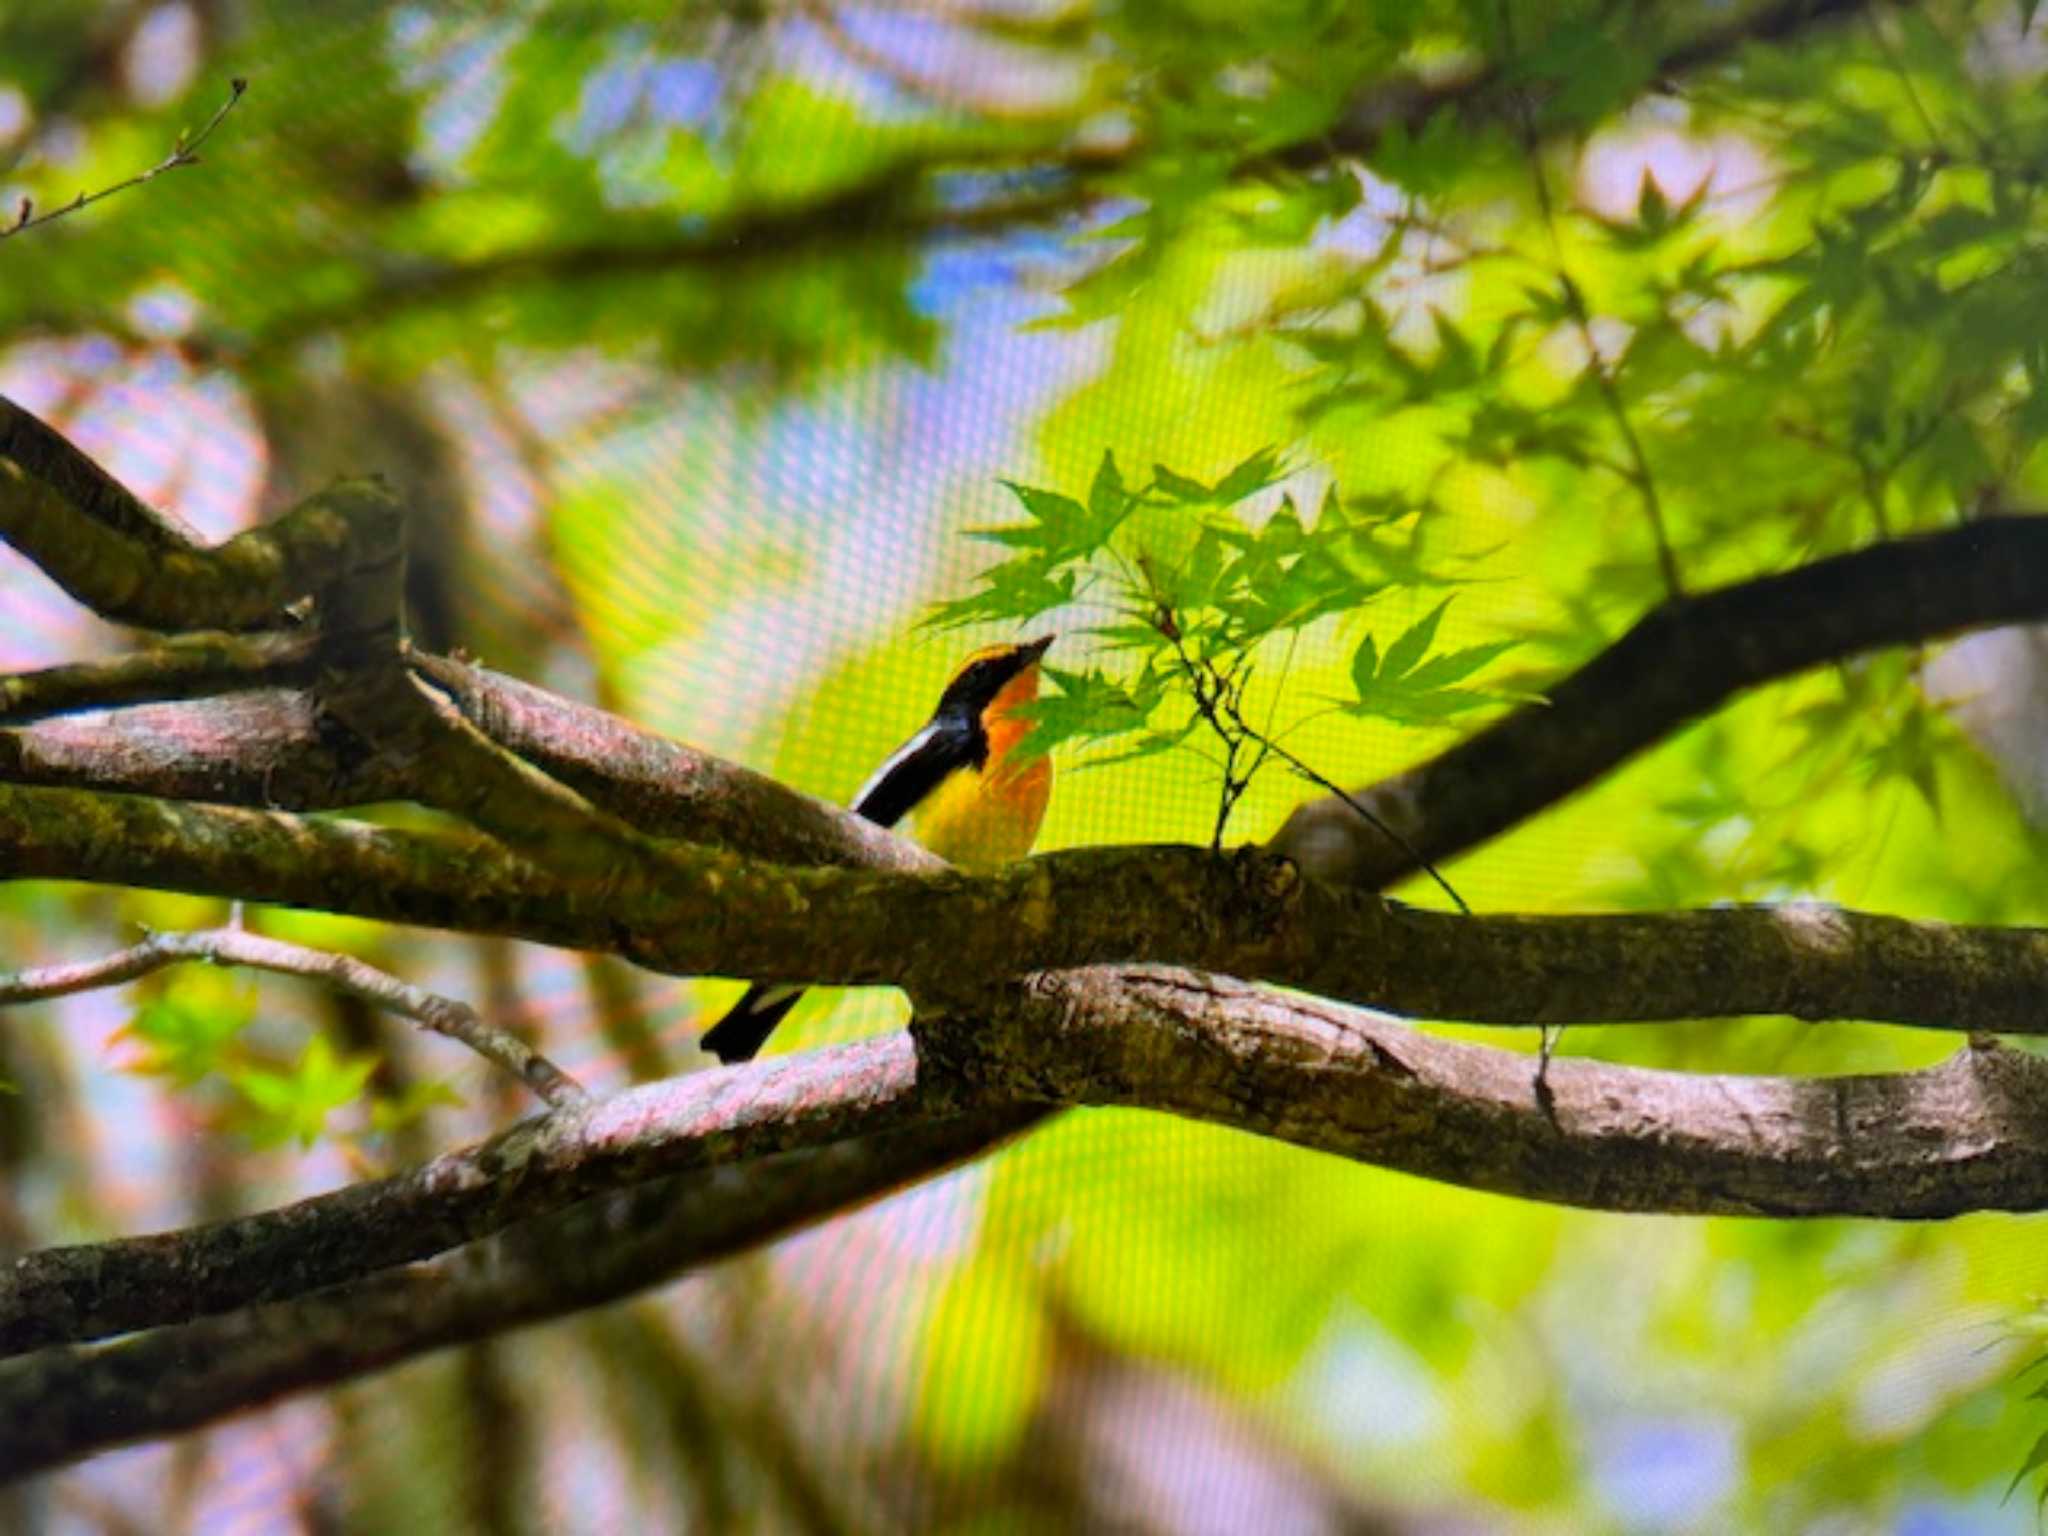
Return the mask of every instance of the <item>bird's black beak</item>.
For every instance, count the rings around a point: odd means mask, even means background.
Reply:
[[[1035,640],[1024,643],[1017,648],[1017,654],[1022,665],[1028,666],[1037,662],[1055,641],[1057,634],[1049,634]]]

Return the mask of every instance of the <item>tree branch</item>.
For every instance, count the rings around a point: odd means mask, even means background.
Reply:
[[[103,957],[0,974],[0,1008],[120,985],[169,965],[194,961],[259,970],[316,981],[412,1021],[465,1045],[513,1075],[552,1107],[563,1108],[585,1101],[588,1095],[570,1076],[512,1034],[487,1022],[466,1004],[407,983],[350,956],[307,948],[234,927],[182,932],[152,932],[140,943]]]
[[[5,1315],[15,1345],[51,1337],[54,1316],[74,1339],[175,1315],[148,1287],[197,1273],[241,1279],[205,1300],[245,1296],[251,1273],[283,1261],[298,1288],[367,1270],[356,1241],[425,1228],[457,1241],[477,1209],[535,1215],[607,1185],[828,1140],[871,1147],[871,1131],[958,1138],[920,1156],[964,1155],[1056,1102],[1165,1109],[1390,1168],[1525,1197],[1613,1210],[1934,1218],[1971,1210],[2048,1208],[2048,1062],[1976,1044],[1923,1072],[1824,1079],[1695,1076],[1567,1059],[1552,1064],[1548,1105],[1537,1102],[1527,1056],[1422,1035],[1388,1018],[1154,967],[1028,978],[1004,989],[987,1010],[919,1017],[917,1055],[902,1035],[631,1091],[605,1104],[550,1115],[411,1175],[210,1229],[32,1256],[18,1264]],[[27,1471],[128,1439],[188,1428],[294,1388],[328,1382],[535,1317],[609,1299],[705,1254],[723,1233],[642,1232],[637,1221],[547,1252],[566,1272],[506,1261],[519,1232],[468,1255],[94,1349],[54,1348],[0,1367],[0,1469]],[[749,1211],[762,1220],[785,1207],[748,1178]],[[555,1219],[571,1225],[620,1210],[602,1201]],[[811,1188],[804,1212],[819,1214],[844,1192]],[[109,1313],[108,1277],[118,1277],[124,1311]]]
[[[290,1392],[348,1380],[429,1352],[622,1299],[683,1271],[771,1241],[981,1154],[1044,1116],[1030,1107],[919,1123],[885,1135],[659,1181],[611,1199],[591,1201],[441,1258],[285,1301],[151,1332],[109,1345],[50,1350],[0,1366],[0,1480],[24,1476],[122,1443],[189,1430]]]
[[[746,1070],[697,1072],[555,1111],[390,1178],[362,1183],[267,1212],[170,1234],[43,1250],[16,1260],[0,1282],[0,1353],[13,1354],[55,1341],[81,1341],[306,1292],[443,1252],[599,1194],[695,1169],[854,1140],[961,1112],[920,1078],[910,1038],[899,1035],[782,1058]]]
[[[81,191],[61,206],[36,215],[30,198],[22,197],[13,221],[0,229],[0,241],[72,214],[124,191],[140,186],[168,172],[198,164],[200,160],[199,150],[246,93],[247,82],[239,77],[230,81],[230,93],[197,132],[190,135],[180,131],[171,150],[162,160],[142,171],[91,193]]]
[[[0,877],[63,878],[273,903],[607,952],[671,974],[762,976],[804,983],[901,986],[928,1003],[974,992],[992,978],[1106,963],[1166,963],[1277,983],[1415,1016],[1517,1024],[1633,1021],[1772,1013],[2004,1033],[2043,1032],[2039,999],[2048,993],[2048,930],[1943,924],[1802,904],[1640,914],[1463,916],[1414,908],[1300,879],[1286,859],[1248,848],[1228,855],[1176,846],[1067,849],[986,874],[761,865],[722,851],[670,844],[659,882],[607,887],[555,872],[491,840],[64,790],[0,786]]]
[[[1632,756],[1748,688],[1869,649],[1936,639],[1968,629],[2048,619],[2048,516],[1994,516],[1942,533],[1890,541],[1697,596],[1662,603],[1593,660],[1547,691],[1547,703],[1519,709],[1417,767],[1355,792],[1355,797],[1431,862],[1473,847],[1598,780]],[[1368,827],[1342,799],[1328,796],[1299,806],[1269,845],[1317,878],[1379,888],[1416,871],[1415,857]]]
[[[452,697],[466,718],[497,743],[649,835],[707,844],[775,863],[934,870],[943,866],[936,856],[856,815],[786,787],[779,782],[588,706],[474,664],[417,652],[410,659],[416,670]]]
[[[243,690],[300,686],[313,680],[315,637],[301,633],[197,633],[175,637],[150,648],[101,660],[65,665],[0,677],[0,724],[14,725],[71,712],[110,709],[140,703],[194,698]]]
[[[92,516],[14,458],[0,455],[0,535],[85,606],[112,622],[168,631],[265,629],[287,623],[286,608],[341,575],[397,560],[398,506],[381,484],[367,480],[344,481],[311,497],[274,520],[212,547],[160,547]]]
[[[1098,969],[1042,979],[989,1020],[985,993],[954,1005],[975,1022],[955,1028],[921,1025],[935,1081],[898,1036],[781,1059],[768,1066],[675,1079],[521,1126],[408,1173],[221,1227],[168,1250],[153,1237],[24,1259],[0,1299],[0,1348],[96,1334],[36,1333],[36,1327],[122,1329],[262,1297],[285,1259],[298,1290],[431,1254],[594,1192],[699,1164],[869,1135],[913,1118],[959,1112],[962,1082],[979,1102],[1125,1103],[1194,1114],[1422,1174],[1544,1199],[1648,1209],[1685,1209],[1688,1198],[1802,1209],[1763,1174],[1754,1187],[1675,1161],[1668,1182],[1618,1188],[1597,1194],[1536,1098],[1525,1056],[1435,1041],[1340,1008],[1276,1002],[1242,984],[1155,970],[1106,981]],[[2032,982],[1993,955],[1943,970],[1931,961],[1957,934],[1886,919],[1862,919],[1931,943],[1925,975],[1870,962],[1832,913],[1715,910],[1682,916],[1749,930],[1773,952],[1747,955],[1734,945],[1661,942],[1648,919],[1620,918],[1610,959],[1526,959],[1522,975],[1421,941],[1414,974],[1475,972],[1461,1016],[1578,1018],[1560,1002],[1590,977],[1639,1008],[1665,978],[1765,976],[1778,995],[1827,979],[1899,1014],[1913,994],[1937,1016],[1945,996],[1965,1012],[1986,993],[2002,998],[2023,1027],[2036,1030],[2048,939],[2033,935]],[[1707,1082],[1694,1141],[1774,1166],[1782,1147],[1735,1138],[1717,1116],[1730,1103],[1770,1107],[1739,1084],[1575,1063],[1573,1069],[1626,1124],[1599,1135],[1671,1139],[1690,1100],[1670,1084]],[[1246,1043],[1322,1036],[1335,1020],[1347,1030],[1349,1070],[1388,1068],[1405,1081],[1433,1062],[1435,1098],[1422,1108],[1381,1105],[1356,1082],[1339,1093],[1354,1109],[1337,1113],[1319,1066],[1301,1076],[1303,1053]],[[2037,1197],[1985,1186],[1965,1172],[1910,1196],[1894,1183],[1828,1185],[1813,1210],[1911,1216]],[[1085,1079],[1061,1075],[1011,1037],[1021,1029],[1037,1040],[1071,1035],[1072,1061],[1094,1063]],[[1879,1139],[1872,1156],[1917,1169],[1932,1143]],[[1604,979],[1632,953],[1659,967],[1655,978]],[[1409,912],[1446,934],[1471,931],[1488,921]],[[1103,1040],[1155,1051],[1161,1059],[1108,1058]],[[1519,1151],[1497,1169],[1470,1149],[1481,1145]],[[1516,919],[1514,923],[1587,928],[1603,919]],[[1237,1085],[1218,1052],[1246,1058]],[[1406,935],[1386,933],[1387,948],[1406,952]],[[1370,1125],[1379,1141],[1343,1141]],[[1632,1167],[1665,1154],[1638,1148]],[[1961,943],[2006,937],[1991,929]],[[986,1051],[1009,1063],[992,1072]]]
[[[1549,690],[1548,703],[1515,712],[1420,765],[1354,794],[1429,860],[1447,859],[1570,796],[1687,721],[1709,712],[1742,690],[1875,647],[1923,642],[1966,630],[2048,617],[2048,517],[1992,517],[1940,534],[1892,541],[1656,608],[1607,651]],[[416,653],[409,659],[487,735],[645,832],[727,846],[778,862],[931,867],[929,855],[849,814],[606,714],[476,666]],[[404,770],[380,756],[345,750],[301,696],[278,692],[123,712],[86,733],[64,720],[0,733],[0,778],[23,784],[70,785],[236,803],[325,809],[407,796]],[[1375,833],[1341,800],[1333,796],[1299,807],[1270,845],[1319,877],[1382,886],[1415,871],[1414,858]]]

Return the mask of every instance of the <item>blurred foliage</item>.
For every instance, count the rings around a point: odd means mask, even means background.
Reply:
[[[2048,411],[2048,45],[2026,0],[1898,6],[1459,0],[756,0],[415,5],[19,0],[0,11],[0,207],[50,206],[153,165],[245,75],[251,89],[193,166],[0,245],[0,376],[154,499],[224,532],[337,469],[385,469],[433,506],[452,635],[492,660],[841,799],[913,728],[974,630],[1058,627],[1041,743],[1064,759],[1044,844],[1264,835],[1319,775],[1357,784],[1404,765],[1586,658],[1664,597],[2042,497]],[[489,1524],[463,1473],[525,1412],[548,1415],[534,1487],[617,1490],[614,1527],[773,1525],[969,1528],[1102,1486],[1059,1465],[1051,1430],[1078,1422],[1076,1339],[1226,1401],[1329,1486],[1519,1529],[2027,1530],[2040,1414],[2007,1324],[2043,1285],[2022,1221],[1986,1216],[1935,1227],[1636,1220],[1516,1205],[1155,1116],[1076,1112],[925,1199],[840,1224],[853,1270],[827,1281],[783,1255],[669,1297],[656,1349],[519,1341],[499,1397],[431,1365],[328,1398],[341,1507],[363,1521]],[[2042,773],[2028,675],[1997,666],[1929,684],[1962,651],[1858,658],[1745,697],[1452,871],[1475,907],[1562,910],[1810,897],[1972,922],[2048,919],[2048,850],[2024,792]],[[405,1035],[323,1016],[268,1028],[244,982],[190,969],[150,980],[129,1030],[146,1069],[279,1146],[241,1153],[231,1192],[125,1136],[136,1088],[54,1030],[0,1038],[0,1144],[21,1197],[0,1203],[0,1241],[76,1239],[184,1209],[262,1205],[336,1170],[298,1148],[369,1090],[371,1131],[447,1144],[492,1123],[412,1064]],[[446,940],[270,911],[251,920],[509,1012],[597,1087],[624,1080],[614,1012],[645,1006],[682,1041],[727,998],[729,982],[598,993],[572,966],[521,956],[505,976]],[[1567,1032],[1563,1049],[1669,1069],[1827,1073],[1924,1065],[1951,1045],[1898,1030],[1758,1019]],[[0,949],[24,957],[104,940],[163,900],[23,885],[0,894]],[[107,641],[17,583],[0,642],[60,656]],[[822,993],[786,1030],[791,1048],[901,1020],[900,998]],[[575,1440],[613,1379],[660,1378],[661,1431]],[[1142,1438],[1116,1444],[1199,1503],[1205,1470]]]

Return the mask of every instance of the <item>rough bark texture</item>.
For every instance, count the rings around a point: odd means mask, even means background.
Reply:
[[[131,1438],[187,1428],[268,1397],[610,1296],[721,1251],[733,1223],[755,1233],[788,1229],[775,1184],[749,1220],[724,1207],[710,1231],[638,1233],[639,1221],[544,1246],[557,1267],[451,1260],[375,1275],[412,1246],[362,1254],[331,1243],[387,1233],[409,1246],[425,1231],[446,1246],[567,1205],[613,1181],[655,1181],[677,1169],[837,1142],[856,1149],[906,1135],[936,1164],[1031,1123],[1048,1102],[1162,1108],[1413,1173],[1536,1198],[1628,1211],[1937,1217],[1968,1210],[2048,1207],[2048,1064],[2006,1048],[1973,1045],[1926,1072],[1826,1079],[1702,1077],[1557,1060],[1540,1095],[1531,1058],[1420,1035],[1392,1020],[1183,972],[1148,968],[1029,979],[1005,989],[986,1014],[921,1018],[916,1051],[906,1035],[634,1091],[590,1110],[555,1113],[418,1173],[189,1236],[38,1254],[1,1311],[17,1345],[48,1337],[44,1320],[66,1313],[79,1339],[250,1300],[247,1282],[284,1256],[323,1255],[326,1274],[371,1277],[106,1346],[45,1349],[0,1367],[0,1472],[23,1472]],[[928,1083],[931,1073],[982,1096],[973,1110]],[[620,1207],[585,1202],[554,1219],[570,1224]]]
[[[736,973],[824,984],[897,985],[926,1000],[977,994],[990,978],[1090,965],[1159,961],[1283,984],[1412,1016],[1507,1024],[1622,1022],[1770,1013],[2012,1033],[2048,1031],[2048,934],[2034,929],[1952,926],[1805,904],[1586,916],[1459,915],[1419,909],[1301,879],[1287,860],[1252,848],[1222,855],[1183,846],[1083,849],[1042,856],[994,874],[766,866],[717,850],[666,844],[659,878],[565,876],[477,835],[427,835],[266,812],[0,785],[0,875],[84,879],[312,907],[363,917],[610,951],[675,974]]]
[[[636,1088],[602,1101],[528,1120],[477,1146],[444,1155],[405,1173],[252,1216],[177,1233],[30,1253],[0,1273],[0,1354],[13,1354],[58,1340],[81,1341],[311,1291],[435,1254],[585,1198],[709,1164],[736,1162],[877,1133],[950,1113],[942,1098],[920,1084],[910,1040],[900,1035],[773,1062],[756,1070],[702,1073]]]
[[[1039,1120],[1043,1111],[1031,1109],[922,1121],[891,1134],[664,1180],[607,1200],[591,1201],[430,1262],[385,1271],[358,1282],[100,1345],[51,1350],[0,1365],[0,1479],[24,1476],[124,1443],[193,1429],[287,1393],[345,1381],[437,1349],[494,1336],[511,1328],[620,1300],[685,1270],[754,1247],[977,1156]]]

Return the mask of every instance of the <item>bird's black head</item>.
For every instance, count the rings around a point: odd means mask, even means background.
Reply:
[[[1040,659],[1056,637],[1048,635],[1026,643],[989,647],[970,656],[946,687],[935,713],[977,719],[1005,686]]]

